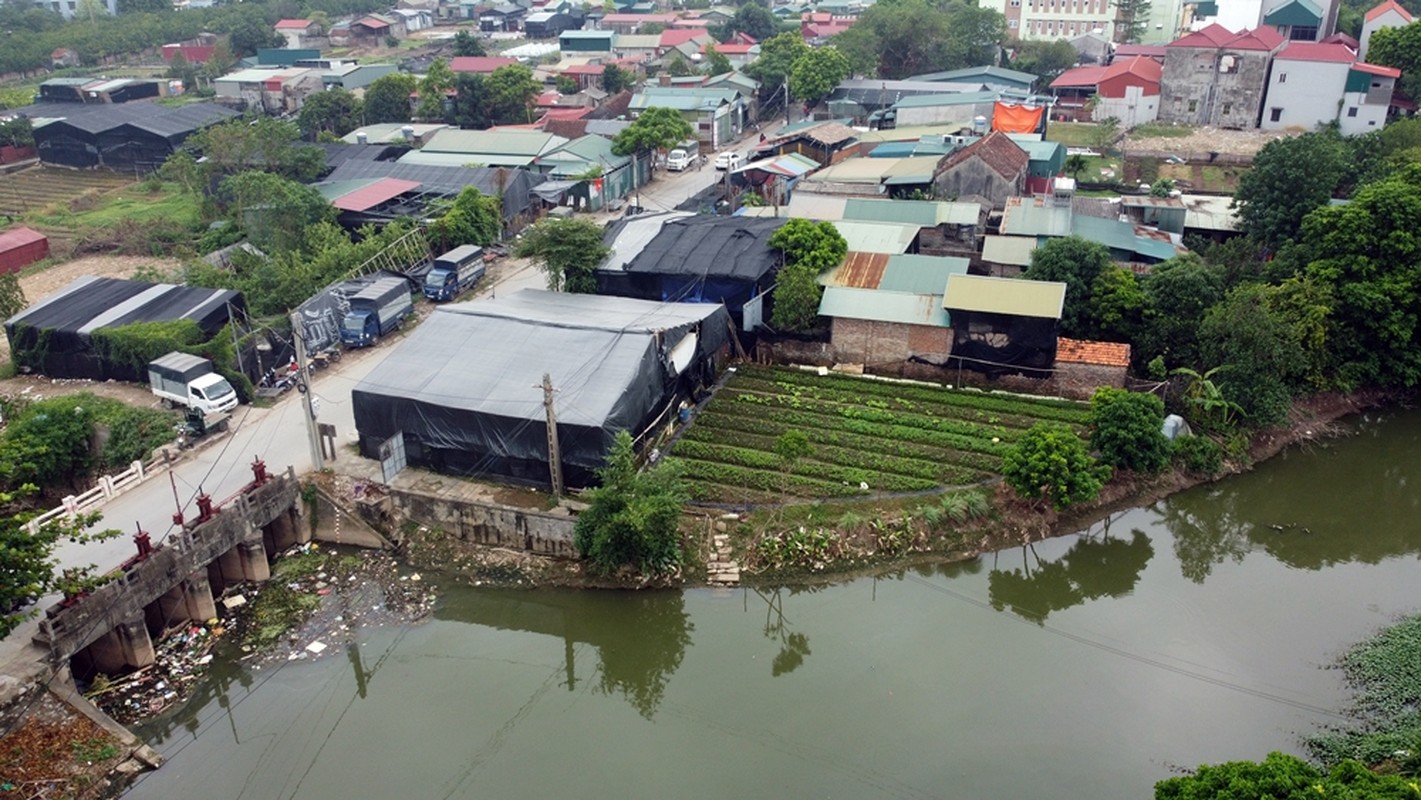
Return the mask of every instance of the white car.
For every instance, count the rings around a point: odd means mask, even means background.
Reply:
[[[715,170],[728,170],[736,168],[740,166],[742,162],[742,156],[737,152],[732,152],[728,151],[717,154],[714,164]]]

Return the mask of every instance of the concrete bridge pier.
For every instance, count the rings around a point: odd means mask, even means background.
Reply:
[[[263,582],[270,578],[270,569],[265,546],[260,539],[238,542],[235,546],[221,554],[216,561],[224,584],[229,585],[246,581]]]
[[[150,631],[160,633],[176,622],[203,622],[217,616],[215,600],[205,568],[177,584],[147,607]]]
[[[145,621],[142,617],[121,623],[87,647],[88,662],[95,671],[111,675],[153,664],[157,656]]]
[[[294,506],[282,512],[263,528],[263,542],[271,553],[279,553],[295,546],[307,543],[313,538],[309,526],[301,524],[300,514]]]

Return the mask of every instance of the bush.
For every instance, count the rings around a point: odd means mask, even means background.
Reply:
[[[632,439],[626,431],[618,433],[607,457],[607,465],[598,473],[603,485],[584,492],[583,497],[590,507],[579,515],[574,529],[575,547],[590,562],[592,571],[608,576],[625,566],[645,573],[666,573],[675,569],[683,559],[678,524],[686,493],[672,465],[662,464],[638,473]]]
[[[1098,464],[1090,457],[1083,442],[1068,428],[1062,425],[1042,422],[1036,425],[1003,457],[1002,471],[1005,481],[1022,497],[1033,500],[1048,499],[1057,510],[1063,510],[1073,504],[1095,499],[1109,474],[1109,469]]]
[[[1170,461],[1170,443],[1161,430],[1164,418],[1164,403],[1155,395],[1102,386],[1092,397],[1090,422],[1092,427],[1091,445],[1099,451],[1100,462],[1119,468],[1148,473],[1159,473]]]
[[[1198,475],[1213,476],[1222,470],[1222,448],[1211,439],[1201,436],[1183,436],[1174,441],[1174,458],[1186,471]]]

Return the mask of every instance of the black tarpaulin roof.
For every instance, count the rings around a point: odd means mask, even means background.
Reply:
[[[143,375],[131,365],[107,363],[93,350],[90,335],[96,329],[119,327],[130,323],[192,319],[207,336],[217,333],[228,320],[229,306],[244,309],[242,295],[234,291],[196,288],[89,276],[76,280],[59,293],[26,309],[5,322],[5,329],[16,363],[54,377],[139,380]]]
[[[545,373],[552,379],[564,467],[571,485],[582,485],[600,464],[616,431],[629,430],[635,435],[679,396],[714,378],[711,357],[728,339],[728,318],[722,305],[661,303],[615,297],[523,290],[507,297],[441,306],[363,380],[353,392],[354,416],[363,452],[372,455],[382,440],[403,431],[409,460],[459,472],[501,475],[547,483],[547,437],[541,384]]]
[[[666,221],[659,232],[625,268],[627,272],[638,273],[693,275],[755,281],[773,271],[779,263],[780,254],[769,246],[768,240],[778,228],[789,220],[780,218],[725,217],[694,216]]]

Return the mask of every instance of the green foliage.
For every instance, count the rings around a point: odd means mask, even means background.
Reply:
[[[678,110],[664,107],[650,107],[645,110],[627,127],[617,134],[613,141],[612,151],[619,156],[627,156],[644,151],[664,151],[694,137],[695,131]]]
[[[404,73],[393,73],[380,77],[366,87],[364,95],[364,117],[366,124],[395,123],[405,123],[411,121],[410,98],[418,89],[418,80],[412,75]]]
[[[609,576],[624,567],[645,574],[668,574],[682,563],[683,555],[677,524],[687,495],[673,464],[660,464],[638,473],[632,437],[625,431],[619,431],[607,455],[606,466],[599,471],[601,486],[584,491],[582,498],[589,507],[578,516],[574,531],[574,544],[594,571]]]
[[[762,43],[775,36],[779,28],[778,21],[763,4],[757,1],[740,4],[732,18],[713,34],[721,42],[729,41],[736,33],[743,32]]]
[[[197,323],[189,318],[169,321],[138,322],[116,327],[95,329],[90,335],[95,351],[105,361],[126,366],[140,373],[144,372],[148,363],[170,352],[182,351],[203,341],[203,334]]]
[[[28,305],[17,275],[13,273],[0,274],[0,320],[7,320],[24,310]]]
[[[1219,365],[1202,374],[1190,368],[1177,368],[1173,373],[1188,379],[1189,383],[1183,394],[1189,421],[1195,428],[1226,433],[1233,429],[1237,415],[1243,412],[1237,404],[1226,397],[1214,377],[1233,368],[1229,365]]]
[[[1132,342],[1142,328],[1149,299],[1139,284],[1133,271],[1116,264],[1103,268],[1092,283],[1087,308],[1089,319],[1090,338],[1107,341]]]
[[[297,124],[307,137],[315,140],[320,133],[330,133],[337,137],[346,135],[361,125],[363,117],[362,100],[339,86],[324,91],[312,93],[304,101],[297,118]]]
[[[770,322],[777,329],[786,331],[807,332],[814,328],[818,319],[818,308],[821,301],[823,288],[818,283],[819,271],[806,265],[796,265],[782,268],[778,273],[772,297],[773,304]]]
[[[488,103],[487,117],[495,124],[524,124],[532,122],[532,103],[541,91],[541,85],[533,76],[531,69],[520,64],[510,64],[496,69],[483,80]]]
[[[1222,448],[1213,440],[1205,436],[1180,436],[1173,442],[1174,458],[1184,469],[1193,474],[1204,476],[1214,476],[1222,470]]]
[[[601,79],[602,89],[610,95],[615,95],[628,88],[634,80],[634,75],[628,71],[609,63],[604,67]]]
[[[1403,72],[1398,87],[1409,96],[1416,96],[1421,87],[1421,46],[1421,25],[1414,23],[1399,27],[1385,27],[1373,32],[1368,44],[1367,59],[1371,63],[1399,68]]]
[[[792,429],[786,431],[776,438],[774,445],[775,454],[788,466],[792,466],[801,459],[812,457],[814,448],[807,435],[802,430]]]
[[[1339,386],[1346,388],[1362,385],[1414,386],[1421,381],[1421,347],[1417,347],[1421,320],[1421,273],[1415,268],[1421,241],[1421,165],[1410,165],[1381,181],[1362,188],[1347,206],[1319,208],[1305,219],[1300,250],[1310,257],[1304,276],[1329,290],[1333,307],[1327,318],[1328,368]]]
[[[796,218],[792,219],[775,231],[768,241],[769,246],[781,250],[787,266],[803,266],[813,270],[816,276],[826,270],[838,266],[847,254],[847,242],[832,223],[827,221],[819,222]]]
[[[1198,330],[1206,313],[1222,296],[1221,280],[1216,269],[1206,265],[1194,254],[1175,257],[1153,267],[1142,286],[1149,301],[1145,311],[1143,331],[1134,343],[1135,357],[1145,362],[1162,355],[1168,366],[1188,366],[1200,363],[1198,347]]]
[[[1068,155],[1064,163],[1064,171],[1071,175],[1076,180],[1080,180],[1080,173],[1084,171],[1089,167],[1089,163],[1086,157],[1081,154],[1077,153]]]
[[[1234,200],[1241,231],[1265,246],[1275,248],[1298,237],[1305,217],[1311,212],[1326,205],[1346,175],[1347,151],[1337,133],[1331,129],[1271,140],[1255,155],[1252,168],[1241,176]]]
[[[502,235],[502,204],[498,198],[484,195],[475,187],[465,187],[456,199],[449,211],[429,225],[426,231],[431,247],[438,252],[444,252],[461,245],[470,244],[486,246],[498,241]]]
[[[557,92],[564,95],[570,95],[578,93],[580,89],[576,79],[569,76],[561,75],[556,77],[555,86]]]
[[[484,129],[492,126],[489,97],[485,84],[485,75],[460,72],[455,79],[456,94],[454,100],[454,122],[462,128],[475,129]]]
[[[452,39],[453,55],[457,57],[478,57],[488,55],[481,39],[467,30],[459,30]]]
[[[285,39],[269,27],[270,23],[259,13],[244,15],[232,21],[225,32],[228,34],[228,43],[234,53],[240,56],[254,56],[259,49],[279,47],[285,46]]]
[[[252,244],[267,253],[300,250],[310,227],[324,221],[332,220],[335,215],[333,207],[315,188],[273,173],[253,170],[239,173],[222,180],[220,195],[234,221],[243,228]]]
[[[1201,766],[1193,775],[1174,777],[1158,782],[1155,787],[1155,800],[1314,800],[1318,798],[1344,798],[1348,800],[1412,800],[1419,795],[1413,782],[1395,775],[1379,775],[1368,770],[1356,761],[1343,761],[1326,774],[1294,756],[1272,752],[1260,763],[1240,761]]]
[[[195,133],[184,142],[184,148],[205,156],[201,169],[206,182],[254,169],[270,172],[299,181],[314,180],[324,169],[324,154],[319,148],[300,142],[300,129],[293,123],[260,115],[211,126]]]
[[[1012,68],[1038,76],[1037,86],[1049,86],[1054,79],[1067,70],[1076,66],[1079,56],[1069,42],[1063,39],[1055,40],[1025,40],[1017,43],[1015,58],[1011,64]]]
[[[1084,442],[1068,428],[1056,423],[1042,422],[1032,427],[1003,457],[1002,469],[1004,480],[1022,497],[1033,500],[1047,500],[1059,511],[1074,504],[1095,499],[1109,475],[1109,468],[1097,464],[1087,452]]]
[[[1348,758],[1356,758],[1369,765],[1384,765],[1409,775],[1421,774],[1421,676],[1421,662],[1415,657],[1421,645],[1421,616],[1411,616],[1353,647],[1340,659],[1340,665],[1355,691],[1351,711],[1360,721],[1360,725],[1331,731],[1308,739],[1307,745],[1311,753],[1325,764],[1334,764]]]
[[[16,117],[8,120],[0,121],[0,146],[7,145],[17,147],[32,147],[34,143],[32,121],[27,117]]]
[[[1148,24],[1150,19],[1152,4],[1151,0],[1113,0],[1112,4],[1116,9],[1116,31],[1117,41],[1124,43],[1139,43],[1141,39],[1148,31]]]
[[[423,79],[419,80],[418,91],[419,99],[415,114],[416,119],[427,122],[436,122],[445,121],[446,115],[447,93],[455,87],[455,76],[446,59],[437,58],[429,66]]]
[[[703,71],[707,75],[714,76],[732,72],[734,68],[728,58],[717,50],[713,44],[708,44],[705,48],[704,59],[705,67]]]
[[[1069,337],[1090,338],[1093,330],[1090,305],[1092,287],[1099,275],[1112,265],[1109,250],[1102,245],[1076,236],[1052,238],[1032,252],[1031,263],[1022,276],[1031,280],[1064,282],[1067,286],[1060,332]]]
[[[26,507],[27,502],[36,491],[32,484],[9,492],[0,492],[0,579],[0,634],[0,638],[7,637],[21,622],[35,615],[36,609],[10,611],[26,601],[34,600],[58,590],[62,578],[54,573],[53,551],[60,541],[91,542],[116,537],[120,532],[112,529],[89,534],[85,529],[99,521],[99,514],[81,514],[72,519],[61,517],[41,527],[37,534],[31,534],[24,526],[39,513]],[[87,583],[89,570],[79,570],[62,577],[65,583]]]
[[[113,467],[123,469],[134,460],[146,459],[154,448],[174,439],[170,416],[152,409],[134,408],[116,400],[82,393],[32,402],[13,417],[0,437],[0,484],[12,491],[22,491],[26,484],[50,486],[76,485],[95,470]],[[98,437],[98,428],[104,428],[105,436]]]
[[[999,46],[1006,36],[1006,19],[998,12],[959,0],[938,3],[925,0],[898,0],[868,7],[853,27],[836,37],[835,43],[848,57],[856,72],[874,72],[883,79],[901,79],[915,74],[995,63]]]
[[[1151,185],[1149,194],[1151,197],[1162,198],[1169,197],[1171,192],[1175,190],[1175,181],[1165,178],[1159,178]]]
[[[1111,148],[1120,134],[1120,120],[1115,117],[1108,117],[1094,121],[1095,125],[1090,131],[1090,140],[1093,147],[1103,152]]]
[[[581,219],[549,219],[542,220],[526,230],[515,249],[516,257],[534,259],[545,273],[549,290],[576,293],[596,293],[595,267],[610,253],[610,248],[603,243],[601,227],[590,221]]]
[[[761,41],[761,55],[744,69],[745,73],[760,83],[761,98],[771,98],[789,79],[794,66],[803,56],[809,52],[809,48],[798,31],[781,33]]]
[[[851,74],[849,61],[837,48],[831,45],[810,49],[793,63],[789,77],[790,90],[793,97],[811,105],[818,103]]]
[[[1113,467],[1151,474],[1160,472],[1170,461],[1170,443],[1161,430],[1165,414],[1163,401],[1155,395],[1102,386],[1093,394],[1091,402],[1091,444],[1099,453],[1099,461]]]
[[[1243,284],[1229,292],[1221,301],[1207,312],[1199,330],[1200,346],[1205,364],[1231,366],[1222,375],[1220,385],[1223,397],[1237,406],[1252,425],[1262,427],[1282,422],[1290,408],[1293,389],[1308,370],[1304,353],[1288,324],[1274,308],[1273,298],[1278,294],[1277,288],[1261,284]]]

